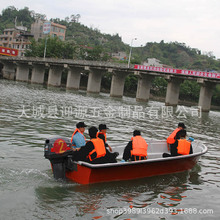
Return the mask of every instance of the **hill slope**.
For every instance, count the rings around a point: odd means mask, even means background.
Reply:
[[[174,67],[183,68],[205,70],[211,70],[220,71],[220,61],[215,59],[211,52],[206,54],[207,55],[202,55],[200,50],[193,48],[188,47],[183,43],[173,42],[165,43],[162,39],[160,43],[152,42],[147,43],[144,47],[133,48],[132,63],[140,63],[147,60],[147,58],[151,58],[153,57],[159,59],[163,63]],[[122,42],[121,37],[117,34],[113,35],[101,33],[98,29],[94,28],[90,28],[78,22],[73,22],[68,16],[65,20],[61,20],[58,18],[51,19],[51,21],[62,24],[67,26],[66,41],[75,45],[80,45],[86,46],[92,48],[99,46],[99,50],[102,52],[109,53],[123,51],[129,54],[129,45]],[[14,27],[15,18],[17,17],[17,23],[21,23],[25,26],[30,30],[31,25],[36,18],[43,17],[47,17],[45,16],[30,10],[26,7],[23,9],[17,10],[14,6],[10,6],[3,10],[0,16],[0,31],[2,32],[4,28]]]

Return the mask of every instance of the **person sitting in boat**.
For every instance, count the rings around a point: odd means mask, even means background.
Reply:
[[[186,139],[186,130],[182,130],[178,132],[179,140],[178,138],[172,146],[171,144],[171,156],[186,155],[191,154],[193,153],[192,144],[191,146],[191,141],[187,140]]]
[[[180,130],[177,135],[177,139],[174,144],[173,143],[170,147],[170,150],[171,154],[164,153],[163,156],[164,157],[176,156],[183,155],[188,155],[193,153],[192,145],[191,144],[192,140],[191,140],[192,138],[188,140],[186,140],[186,130]]]
[[[97,137],[101,138],[104,142],[106,146],[107,147],[108,147],[110,152],[112,152],[112,148],[108,145],[110,144],[105,143],[107,142],[107,137],[106,133],[108,128],[106,125],[107,124],[100,124],[99,127],[99,132],[97,132]]]
[[[110,153],[106,148],[103,140],[97,137],[98,128],[94,127],[95,126],[89,128],[89,130],[90,141],[88,141],[85,146],[83,146],[78,150],[80,151],[75,152],[73,156],[73,160],[78,161],[83,161],[94,164],[113,163],[117,163],[116,158],[118,155],[118,153],[117,152],[113,153]]]
[[[167,139],[167,146],[169,151],[170,149],[170,145],[175,143],[176,139],[177,139],[176,136],[178,132],[186,128],[187,127],[183,124],[185,123],[179,123],[177,128],[171,133]]]
[[[72,135],[71,141],[73,149],[79,150],[78,149],[81,147],[86,145],[86,139],[84,135],[85,127],[87,127],[87,126],[84,122],[80,122],[76,124],[76,128],[73,134]]]
[[[145,140],[141,135],[141,132],[138,130],[134,130],[133,132],[133,136],[127,145],[124,150],[123,156],[123,160],[126,161],[130,159],[133,161],[139,160],[143,160],[146,159],[147,155],[147,151],[148,145]]]

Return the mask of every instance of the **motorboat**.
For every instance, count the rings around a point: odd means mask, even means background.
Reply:
[[[168,174],[177,173],[192,169],[196,164],[201,156],[207,152],[207,148],[204,144],[195,141],[193,144],[193,154],[170,157],[163,158],[163,153],[169,153],[166,140],[153,140],[147,141],[148,145],[148,155],[146,160],[123,162],[122,163],[120,157],[118,163],[93,164],[82,161],[72,161],[72,151],[70,139],[63,137],[56,137],[45,140],[45,158],[50,160],[54,176],[57,179],[61,178],[64,179],[68,179],[80,184],[90,184],[102,182],[118,181],[129,180],[148,177]],[[113,149],[124,149],[125,145],[118,146],[116,145]]]

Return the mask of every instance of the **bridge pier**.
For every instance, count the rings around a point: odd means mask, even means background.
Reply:
[[[168,76],[167,80],[168,80],[167,92],[166,93],[165,105],[168,106],[177,106],[178,104],[179,97],[180,85],[183,81],[183,79],[173,78],[172,78]]]
[[[39,64],[34,64],[33,67],[32,72],[31,83],[42,84],[44,83],[45,67],[45,65]]]
[[[63,66],[53,65],[54,66],[50,66],[48,80],[48,86],[52,86],[59,87],[61,85],[61,81],[62,73],[64,67]]]
[[[28,63],[17,63],[16,77],[16,81],[19,81],[28,82],[29,76],[29,67]]]
[[[67,82],[66,87],[67,89],[71,89],[78,90],[80,86],[80,84],[81,72],[85,69],[81,67],[69,67],[68,72]]]
[[[3,75],[3,78],[13,80],[15,79],[15,75],[16,71],[15,72],[16,66],[13,62],[1,62],[3,63],[3,67],[2,71]]]
[[[152,81],[154,78],[154,76],[150,75],[146,75],[143,74],[139,75],[138,79],[138,83],[136,96],[136,100],[138,101],[142,101],[147,102],[149,100],[150,94],[150,90],[152,82]]]
[[[199,102],[198,106],[201,107],[201,111],[205,112],[209,112],[211,107],[211,101],[213,93],[213,89],[215,88],[216,84],[216,83],[205,81],[203,80],[205,79],[200,79],[202,80],[198,80],[198,82],[201,86],[200,91]]]
[[[102,75],[105,70],[101,69],[99,69],[89,68],[90,71],[89,74],[88,82],[87,87],[87,92],[90,93],[99,93],[101,88],[101,83]]]
[[[124,88],[125,79],[128,74],[128,72],[120,71],[113,71],[113,74],[111,84],[110,96],[113,97],[121,97],[123,96]]]

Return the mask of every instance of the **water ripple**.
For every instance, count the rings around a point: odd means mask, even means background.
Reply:
[[[129,210],[129,208],[146,209],[180,208],[214,209],[215,215],[205,215],[201,217],[209,219],[220,216],[219,208],[220,192],[220,153],[219,149],[220,119],[220,112],[203,113],[201,117],[191,116],[189,107],[185,107],[186,111],[185,118],[180,119],[174,107],[174,113],[172,118],[156,118],[148,116],[140,119],[125,116],[108,117],[94,116],[93,109],[98,108],[103,111],[109,107],[118,113],[122,107],[126,109],[139,107],[141,109],[158,108],[160,116],[165,103],[151,101],[147,103],[138,103],[132,98],[125,97],[121,99],[111,98],[108,94],[94,95],[87,95],[85,91],[72,92],[57,88],[46,89],[42,86],[1,80],[0,85],[1,94],[0,99],[0,141],[1,145],[0,160],[0,181],[1,189],[0,194],[4,201],[4,205],[0,204],[1,212],[6,218],[12,214],[19,219],[136,219],[146,219],[146,215],[149,219],[173,219],[178,216],[181,220],[189,217],[176,212],[165,214],[137,214],[119,213],[119,209]],[[188,135],[193,137],[197,142],[206,144],[208,148],[207,154],[201,157],[200,161],[191,171],[175,174],[130,181],[96,184],[89,186],[83,186],[70,182],[54,181],[49,162],[43,158],[43,146],[45,139],[52,135],[71,136],[76,124],[79,120],[83,120],[90,126],[106,123],[110,129],[108,131],[108,142],[118,151],[122,153],[122,148],[118,150],[118,145],[125,145],[130,139],[134,129],[139,129],[147,140],[155,139],[159,140],[165,139],[176,126],[180,120],[186,124]],[[70,115],[60,112],[70,106],[74,112],[79,106],[89,108],[88,116],[81,118],[75,115]],[[53,112],[55,117],[45,117],[36,111],[40,107],[52,110],[57,106],[59,113]],[[24,107],[28,117],[21,116]],[[200,215],[194,215],[193,218],[200,219]],[[84,133],[88,139],[88,130]],[[19,198],[20,204],[14,198]]]

